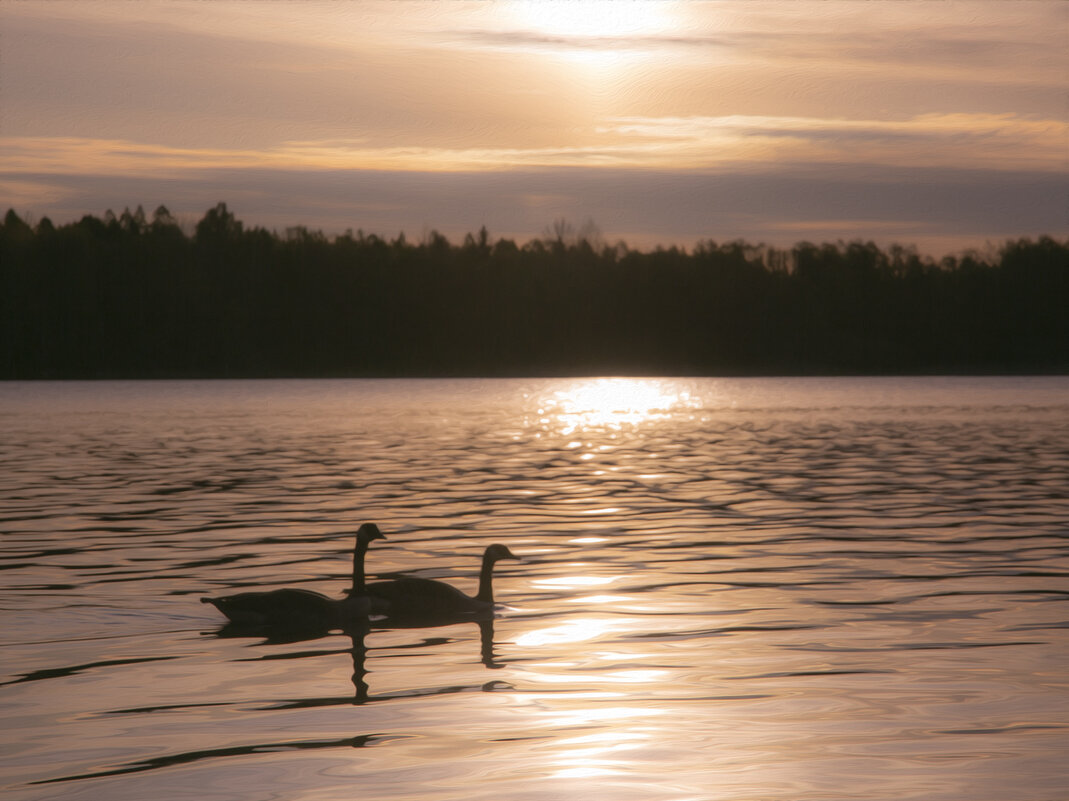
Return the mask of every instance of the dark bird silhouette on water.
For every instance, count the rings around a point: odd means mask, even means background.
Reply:
[[[483,555],[478,592],[472,598],[446,582],[416,577],[409,577],[367,584],[366,591],[375,610],[385,615],[390,622],[431,622],[447,620],[473,620],[492,616],[494,609],[492,582],[494,565],[501,559],[519,559],[504,545],[494,544],[487,547]]]
[[[245,627],[269,627],[326,630],[336,628],[346,629],[361,623],[366,624],[367,616],[382,604],[373,601],[366,593],[364,566],[366,552],[372,541],[386,538],[374,523],[365,523],[357,530],[353,558],[352,584],[342,599],[334,599],[312,590],[287,588],[270,591],[248,592],[219,597],[202,597],[201,602],[213,605],[234,624]]]

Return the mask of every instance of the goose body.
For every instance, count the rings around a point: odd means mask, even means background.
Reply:
[[[365,590],[364,559],[371,541],[385,537],[375,524],[365,523],[358,529],[354,551],[352,585],[345,597],[336,600],[320,593],[304,589],[287,588],[270,591],[248,592],[219,597],[202,597],[201,602],[213,605],[234,624],[251,627],[314,628],[328,629],[347,626],[358,620],[365,619],[375,606]]]
[[[366,590],[375,611],[384,614],[391,620],[471,619],[481,616],[492,615],[494,607],[492,576],[494,565],[501,559],[519,559],[505,545],[496,544],[488,547],[483,555],[478,592],[475,596],[469,596],[445,582],[422,578],[410,577],[368,584]]]
[[[367,615],[370,610],[370,602],[366,595],[336,600],[320,593],[305,589],[285,588],[272,591],[250,592],[215,598],[203,597],[200,601],[213,605],[233,623],[250,627],[269,626],[308,628],[319,626],[330,628],[343,624],[345,620]]]

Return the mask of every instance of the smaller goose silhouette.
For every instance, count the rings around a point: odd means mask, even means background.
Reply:
[[[373,609],[372,599],[366,594],[364,566],[366,552],[372,541],[386,538],[374,523],[365,523],[357,530],[353,558],[352,585],[344,598],[336,600],[317,592],[303,589],[287,588],[271,591],[249,592],[215,598],[202,597],[201,602],[213,605],[234,624],[251,627],[274,627],[327,629],[339,627],[346,628],[356,622],[364,620]]]
[[[494,608],[492,577],[494,566],[501,559],[519,559],[505,545],[494,544],[487,547],[482,558],[478,593],[473,597],[469,596],[447,583],[430,579],[410,577],[367,584],[366,590],[377,613],[381,612],[391,621],[469,620],[492,615]]]

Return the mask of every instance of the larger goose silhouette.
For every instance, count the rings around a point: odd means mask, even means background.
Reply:
[[[364,620],[380,603],[374,602],[366,593],[364,564],[366,552],[372,541],[386,538],[374,523],[365,523],[357,530],[353,558],[352,583],[344,598],[336,600],[320,593],[304,589],[286,588],[272,591],[248,592],[219,597],[202,597],[201,602],[213,605],[235,625],[250,627],[311,628],[321,629],[346,628]]]
[[[445,582],[417,577],[406,577],[394,580],[375,582],[366,585],[366,590],[376,611],[386,615],[390,621],[415,621],[466,620],[492,616],[494,608],[492,581],[494,565],[501,559],[519,559],[504,545],[494,544],[487,547],[482,558],[478,592],[475,596],[469,596]]]

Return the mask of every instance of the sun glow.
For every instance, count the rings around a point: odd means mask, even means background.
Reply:
[[[511,19],[527,35],[526,46],[593,68],[615,68],[655,49],[659,43],[658,39],[676,28],[671,3],[649,0],[544,0],[540,2],[514,2],[509,5]]]
[[[528,30],[555,37],[598,39],[622,39],[660,34],[672,29],[672,22],[669,13],[670,4],[657,0],[540,0],[536,2],[513,2],[512,9],[518,23]]]

